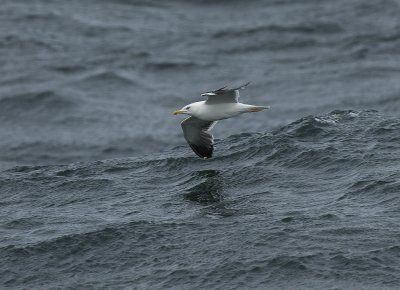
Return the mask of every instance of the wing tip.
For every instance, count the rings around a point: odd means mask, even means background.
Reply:
[[[242,85],[235,89],[245,89],[251,82],[252,81],[247,81],[246,83]]]
[[[228,86],[224,86],[218,89],[206,92],[207,93],[202,93],[201,96],[212,96],[220,94],[226,91],[233,91],[243,89],[247,87],[251,82],[252,81],[247,81],[247,82],[243,84],[238,87],[232,88],[228,88]]]
[[[189,144],[194,153],[199,157],[205,160],[211,158],[213,154],[213,150],[214,148],[212,144],[210,148],[207,149],[209,150],[204,150],[204,148],[202,148],[194,144],[190,143]]]

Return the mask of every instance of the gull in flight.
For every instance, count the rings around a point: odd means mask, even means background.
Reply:
[[[192,149],[199,157],[206,159],[212,157],[214,141],[213,136],[208,132],[211,130],[218,120],[234,117],[243,113],[258,112],[269,108],[269,106],[257,106],[239,103],[239,90],[244,88],[251,82],[247,82],[246,84],[233,88],[227,88],[226,86],[216,90],[204,93],[200,96],[206,96],[208,100],[193,103],[173,112],[173,115],[184,114],[190,115],[190,117],[184,120],[181,124],[185,138]]]

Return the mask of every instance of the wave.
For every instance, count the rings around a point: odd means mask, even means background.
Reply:
[[[233,29],[223,30],[212,34],[212,38],[219,38],[217,39],[228,37],[226,38],[238,37],[251,36],[264,33],[278,33],[280,34],[285,33],[308,34],[321,34],[342,33],[344,30],[340,25],[332,23],[322,23],[309,23],[301,24],[290,26],[268,25],[254,27]]]
[[[71,99],[50,90],[46,91],[42,91],[33,93],[27,93],[0,98],[0,115],[2,120],[13,120],[22,116],[25,118],[51,118],[51,116],[57,116],[58,113],[68,110],[75,106],[75,102]]]
[[[186,184],[184,192],[188,200],[207,203],[220,199],[224,191],[226,170],[216,170],[215,166],[225,169],[228,164],[227,172],[235,172],[235,179],[243,185],[256,186],[262,184],[265,177],[265,171],[253,172],[252,166],[263,168],[272,175],[279,174],[279,170],[304,170],[343,179],[341,183],[346,190],[344,195],[337,199],[357,198],[366,194],[386,192],[385,200],[394,197],[395,192],[399,190],[398,174],[391,164],[396,160],[395,152],[400,140],[398,133],[400,126],[400,119],[384,116],[375,111],[334,111],[326,115],[305,117],[269,133],[249,133],[232,136],[224,140],[216,140],[214,157],[206,162],[194,156],[187,146],[178,146],[161,153],[129,159],[112,159],[81,166],[69,165],[60,168],[60,172],[68,171],[70,176],[91,175],[93,165],[96,169],[95,174],[103,173],[107,174],[132,171],[144,173],[177,174]],[[104,154],[111,154],[121,148],[110,146],[104,148]],[[380,169],[382,176],[377,176],[371,172],[371,164]],[[137,141],[147,143],[148,139]],[[185,172],[185,168],[193,170]]]
[[[334,111],[328,114],[319,116],[308,116],[300,119],[286,126],[279,128],[272,132],[260,133],[250,133],[234,135],[224,140],[217,140],[215,146],[215,156],[210,162],[247,161],[251,159],[257,159],[257,164],[269,163],[290,168],[315,168],[329,170],[338,166],[342,169],[344,165],[361,166],[370,158],[374,157],[371,150],[382,148],[393,148],[400,139],[397,133],[400,128],[400,120],[384,116],[375,111]],[[207,163],[193,156],[187,146],[179,146],[158,154],[146,155],[136,160],[137,164],[154,167],[162,166],[166,170],[180,168],[194,163],[198,165]],[[28,95],[27,102],[21,105],[33,107],[32,103],[39,102],[43,107],[42,100],[53,101],[53,94],[44,93],[37,95]],[[2,106],[10,109],[14,108],[14,101],[6,99]],[[112,152],[119,149],[110,145],[103,150]],[[150,141],[146,138],[141,141],[135,139],[135,142],[145,143]],[[5,106],[6,102],[11,102],[9,106]],[[15,101],[16,107],[21,102]]]
[[[121,241],[128,240],[135,240],[137,246],[145,244],[162,236],[169,230],[179,227],[190,227],[190,224],[168,223],[156,223],[144,221],[137,221],[124,224],[109,224],[108,226],[91,230],[86,232],[72,234],[68,234],[55,238],[23,246],[6,246],[0,248],[0,256],[6,257],[9,256],[15,256],[20,258],[24,257],[26,258],[34,256],[37,254],[47,256],[45,255],[57,256],[57,259],[63,259],[75,254],[83,254],[92,248],[97,248],[101,249],[112,245],[117,246]],[[12,223],[18,223],[17,221]]]
[[[227,172],[235,172],[235,180],[245,185],[255,186],[263,183],[266,169],[271,175],[279,174],[279,170],[303,170],[342,179],[341,183],[346,192],[338,200],[357,198],[366,194],[385,193],[384,199],[391,199],[399,189],[398,173],[393,165],[397,159],[396,152],[400,138],[398,134],[400,123],[398,118],[384,116],[375,111],[336,111],[320,116],[308,116],[269,133],[249,133],[231,136],[224,140],[217,140],[215,146],[215,156],[207,162],[194,156],[188,147],[184,145],[173,148],[160,153],[125,159],[110,159],[94,163],[72,164],[59,167],[59,172],[67,171],[69,176],[105,174],[130,172],[155,173],[170,175],[175,174],[186,182],[185,191],[186,199],[203,202],[220,198],[224,191]],[[114,151],[130,153],[130,148],[121,148],[117,145],[102,146],[103,154],[113,155]],[[51,150],[41,148],[42,144],[32,144],[22,151],[37,150],[51,154]],[[144,139],[131,141],[147,143],[152,139]],[[253,166],[264,169],[253,173]],[[372,164],[381,173],[377,174],[372,170]],[[41,171],[34,169],[36,176]],[[41,170],[46,173],[46,166]],[[85,152],[91,149],[85,147]],[[79,148],[72,147],[78,152]],[[51,155],[56,155],[58,151]]]
[[[45,41],[30,37],[26,37],[14,34],[8,34],[0,38],[0,49],[25,50],[29,50],[31,54],[32,52],[37,51],[43,52],[44,49],[50,52],[54,52],[56,47],[52,44]]]
[[[185,69],[189,69],[199,67],[203,67],[207,65],[192,61],[150,61],[152,62],[147,62],[144,66],[145,69],[152,70],[172,70]]]
[[[320,45],[319,42],[313,39],[305,37],[298,37],[294,36],[296,37],[291,37],[279,39],[262,39],[256,42],[239,43],[234,46],[227,48],[219,48],[220,52],[229,54],[242,53],[256,52],[268,50],[272,51],[291,50],[296,50],[300,49],[311,48]]]
[[[36,25],[45,25],[51,23],[58,25],[62,24],[65,28],[69,27],[70,28],[76,27],[77,28],[75,32],[83,35],[87,37],[92,37],[103,36],[108,33],[130,33],[133,31],[129,26],[105,24],[101,22],[94,21],[90,21],[86,19],[73,16],[66,14],[62,14],[57,12],[37,13],[28,13],[30,12],[24,14],[17,17],[13,18],[13,20],[20,22],[26,21],[30,23],[34,23]]]
[[[91,86],[98,84],[103,84],[105,81],[108,85],[121,86],[127,86],[136,85],[136,82],[130,78],[114,71],[113,71],[105,70],[107,71],[103,71],[97,72],[91,75],[86,77],[79,81],[81,84],[85,84]]]
[[[384,116],[375,111],[334,111],[328,114],[319,116],[308,116],[300,119],[286,126],[279,128],[272,132],[260,133],[249,133],[231,136],[224,140],[216,140],[215,158],[211,159],[217,162],[224,162],[228,160],[242,160],[252,158],[261,158],[258,162],[270,162],[290,167],[314,167],[318,168],[333,166],[338,163],[351,163],[355,164],[364,162],[372,148],[395,146],[400,139],[397,133],[400,127],[400,120]],[[14,98],[6,98],[0,100],[1,107],[9,111],[30,108],[44,108],[64,106],[69,106],[74,103],[51,92],[44,92],[37,94],[29,94]],[[144,156],[144,162],[152,166],[164,165],[166,168],[181,167],[194,161],[201,164],[205,162],[192,156],[186,146],[179,146],[158,154]],[[102,78],[102,74],[91,77],[97,81]],[[119,149],[111,146],[103,150],[112,151]],[[146,139],[134,141],[145,143],[150,141]],[[362,154],[355,152],[363,149],[367,150]],[[159,158],[152,159],[152,156],[159,156]]]

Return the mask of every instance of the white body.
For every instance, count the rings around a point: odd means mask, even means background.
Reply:
[[[211,104],[207,104],[206,101],[201,101],[194,103],[190,104],[190,109],[188,113],[193,116],[199,119],[206,121],[215,121],[229,118],[234,117],[240,114],[244,113],[249,112],[250,109],[255,108],[259,108],[256,106],[239,103],[229,103]]]

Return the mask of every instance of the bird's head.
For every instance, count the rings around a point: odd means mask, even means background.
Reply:
[[[173,112],[172,114],[174,115],[183,114],[192,115],[193,113],[193,105],[191,104],[188,105],[180,109]]]

